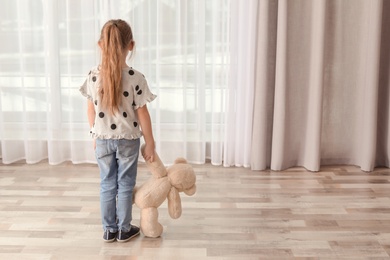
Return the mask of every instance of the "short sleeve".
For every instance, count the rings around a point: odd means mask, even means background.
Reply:
[[[133,109],[137,109],[144,106],[146,104],[153,101],[157,96],[153,94],[150,90],[148,85],[146,79],[142,76],[138,82],[138,84],[134,86],[134,100]]]
[[[88,83],[89,81],[89,74],[88,76],[85,80],[83,84],[80,86],[79,90],[83,96],[87,97],[87,99],[92,100],[93,100],[92,94]]]

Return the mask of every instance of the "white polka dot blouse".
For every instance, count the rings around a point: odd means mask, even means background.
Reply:
[[[94,124],[90,131],[90,133],[93,138],[105,139],[136,139],[141,137],[142,133],[139,126],[136,110],[149,102],[153,101],[157,97],[150,90],[143,74],[136,70],[129,67],[123,68],[122,75],[122,91],[123,95],[122,100],[122,104],[119,108],[119,112],[114,115],[112,115],[103,109],[100,104],[100,99],[98,93],[102,80],[101,80],[99,67],[94,67],[89,73],[84,83],[80,88],[80,92],[86,97],[94,103],[96,115]]]

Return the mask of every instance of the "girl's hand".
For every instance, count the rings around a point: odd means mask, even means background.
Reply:
[[[154,144],[145,144],[145,145],[142,155],[145,160],[146,161],[153,162],[154,160],[155,147]]]
[[[95,151],[96,149],[96,139],[93,139],[93,147]]]

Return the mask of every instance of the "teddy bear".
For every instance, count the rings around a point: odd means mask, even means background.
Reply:
[[[182,192],[189,196],[195,195],[196,189],[196,176],[194,171],[190,164],[183,158],[177,158],[172,166],[165,167],[157,153],[155,153],[153,162],[146,161],[147,169],[152,173],[152,176],[145,182],[138,187],[136,185],[134,192],[134,204],[141,209],[140,227],[143,234],[147,237],[151,237],[155,238],[161,236],[164,227],[158,222],[158,208],[167,198],[168,202],[168,211],[171,218],[176,219],[180,217],[182,212],[181,198],[179,193]],[[143,152],[144,145],[140,148]]]

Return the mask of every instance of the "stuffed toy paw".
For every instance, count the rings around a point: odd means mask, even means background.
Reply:
[[[146,162],[147,168],[152,174],[149,180],[148,180],[140,186],[135,188],[134,195],[134,202],[141,210],[140,228],[143,234],[148,237],[159,237],[163,231],[163,227],[158,221],[158,208],[167,198],[168,202],[168,211],[171,218],[176,219],[180,217],[182,212],[180,193],[183,192],[187,195],[191,196],[195,194],[196,190],[196,176],[193,168],[189,165],[185,159],[181,158],[176,159],[174,164],[166,168],[161,161],[157,154],[155,154],[153,162]],[[144,146],[140,148],[143,150]]]

